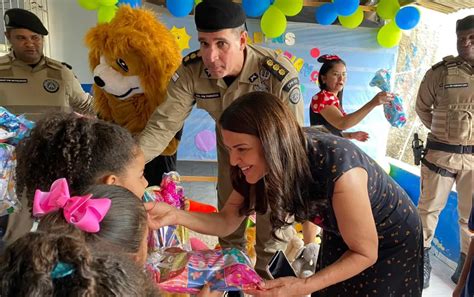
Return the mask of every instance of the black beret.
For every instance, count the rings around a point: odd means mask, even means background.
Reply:
[[[474,29],[474,15],[470,15],[466,17],[457,21],[456,26],[456,32],[460,31],[471,30],[469,29]]]
[[[48,31],[44,26],[39,18],[33,13],[29,11],[22,9],[18,8],[14,8],[6,11],[4,16],[5,26],[8,28],[16,28],[21,29],[19,28],[27,29],[35,33],[43,35],[48,35]]]
[[[243,25],[245,22],[246,17],[243,9],[240,5],[229,0],[204,0],[198,4],[195,9],[195,23],[198,31],[207,32],[216,32],[225,29],[236,28]]]

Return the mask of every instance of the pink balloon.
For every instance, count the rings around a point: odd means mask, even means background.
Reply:
[[[313,48],[312,50],[311,48],[310,55],[314,58],[318,58],[320,54],[320,50],[317,48]]]
[[[214,150],[216,147],[216,137],[215,132],[208,130],[203,130],[196,134],[195,139],[195,144],[196,146],[200,151],[207,152]]]

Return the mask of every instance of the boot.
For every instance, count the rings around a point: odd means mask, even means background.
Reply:
[[[466,256],[466,254],[462,253],[461,252],[458,262],[457,267],[454,273],[451,277],[451,279],[456,285],[458,282],[460,277],[464,264]]]
[[[423,273],[424,271],[423,280],[423,289],[429,288],[430,276],[432,268],[430,262],[429,254],[430,248],[426,248],[424,249],[423,262]]]

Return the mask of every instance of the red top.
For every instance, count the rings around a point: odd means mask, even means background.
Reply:
[[[327,106],[332,105],[338,108],[342,113],[345,117],[346,114],[340,105],[340,102],[337,96],[330,92],[325,90],[323,90],[318,93],[312,97],[311,106],[311,108],[314,113],[318,113]]]

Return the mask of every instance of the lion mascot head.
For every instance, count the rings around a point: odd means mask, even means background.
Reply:
[[[100,118],[120,125],[126,128],[133,134],[137,134],[142,131],[154,109],[164,101],[168,83],[172,75],[181,62],[180,50],[175,38],[170,32],[156,17],[152,11],[142,8],[132,8],[126,5],[121,5],[114,18],[108,23],[99,24],[88,31],[85,39],[89,52],[89,63],[94,75],[94,82],[93,89],[95,101],[94,108]]]

